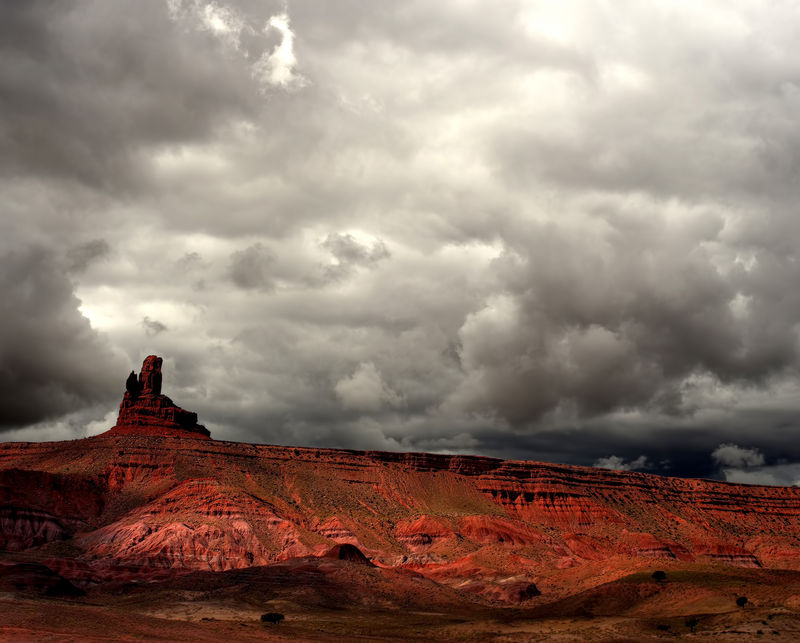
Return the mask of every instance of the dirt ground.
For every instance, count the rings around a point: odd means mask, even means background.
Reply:
[[[251,595],[244,589],[237,593],[165,589],[157,584],[150,590],[130,593],[90,590],[85,597],[53,598],[6,591],[0,595],[0,639],[14,641],[115,641],[138,640],[181,641],[255,640],[330,641],[643,641],[675,639],[711,641],[800,641],[800,573],[774,570],[724,570],[696,569],[672,570],[661,584],[641,572],[555,601],[541,596],[520,608],[477,606],[471,609],[378,609],[374,607],[320,608],[277,597],[273,599]],[[260,622],[260,616],[269,611],[286,615],[279,626]],[[737,597],[749,597],[743,608],[736,604]]]

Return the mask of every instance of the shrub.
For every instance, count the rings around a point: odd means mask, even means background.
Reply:
[[[667,576],[665,572],[661,570],[657,570],[652,574],[652,578],[658,582],[661,582],[665,580]]]
[[[699,623],[699,619],[696,617],[691,617],[685,621],[685,625],[693,632],[694,632],[696,627]]]
[[[279,613],[266,613],[261,615],[261,622],[267,622],[275,624],[279,624],[285,618],[283,614]]]
[[[748,598],[745,596],[741,596],[736,599],[736,605],[743,609],[748,602]]]
[[[532,583],[527,585],[523,592],[525,598],[531,598],[542,595],[540,591],[535,584]]]

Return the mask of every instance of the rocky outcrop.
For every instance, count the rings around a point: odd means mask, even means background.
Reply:
[[[100,530],[86,540],[88,556],[95,559],[108,557],[114,565],[136,567],[144,571],[154,568],[203,569],[214,571],[248,567],[266,564],[271,559],[255,535],[250,524],[242,520],[235,520],[222,526],[207,524],[189,525],[179,521],[165,524],[149,523],[145,521],[111,526]]]
[[[510,547],[530,545],[541,541],[541,534],[526,525],[522,525],[511,520],[490,516],[466,516],[459,522],[459,532],[476,543],[486,544],[497,543]]]
[[[280,551],[296,543],[296,538],[287,537],[289,530],[269,509],[267,504],[209,479],[189,479],[151,501],[129,512],[118,520],[90,533],[80,536],[77,540],[89,559],[105,559],[117,566],[133,566],[141,568],[176,568],[220,571],[266,564],[277,557],[261,541],[256,534],[257,528],[265,537],[272,524],[276,537],[281,540]]]
[[[210,432],[197,422],[197,414],[180,408],[168,397],[161,393],[162,379],[161,367],[163,362],[161,357],[150,355],[144,361],[138,378],[133,370],[126,380],[126,390],[123,397],[117,422],[112,431],[119,433],[131,432],[155,435],[176,432],[189,434],[194,437],[203,438],[210,438]]]
[[[313,531],[337,543],[347,543],[356,546],[360,544],[356,535],[346,526],[342,520],[335,516],[311,526]]]
[[[374,566],[369,560],[356,546],[349,544],[337,544],[323,554],[322,558],[327,558],[347,561],[368,566]]]
[[[67,531],[58,519],[51,514],[34,509],[9,507],[0,507],[0,550],[11,551],[20,551],[55,540],[62,540],[67,538]]]
[[[399,542],[403,543],[411,552],[420,553],[428,550],[433,546],[445,541],[450,538],[455,538],[455,533],[444,522],[428,516],[421,516],[417,518],[401,521],[395,529],[395,536]]]

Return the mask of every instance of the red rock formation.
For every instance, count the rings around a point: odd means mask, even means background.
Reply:
[[[438,544],[450,538],[455,538],[455,532],[442,521],[424,515],[417,518],[401,521],[395,529],[395,537],[411,551],[416,553],[425,551]]]
[[[522,525],[511,520],[490,516],[466,516],[459,522],[459,531],[474,541],[482,544],[501,543],[511,547],[529,545],[540,541],[542,537],[538,531]]]
[[[346,526],[342,520],[335,516],[318,523],[311,527],[315,532],[335,542],[344,544],[345,543],[356,546],[360,545],[356,535]]]
[[[165,432],[170,433],[178,432],[190,434],[199,438],[208,438],[211,434],[205,427],[197,423],[197,414],[180,408],[166,395],[161,394],[162,376],[161,370],[162,358],[151,355],[145,358],[139,377],[132,370],[126,382],[126,390],[123,397],[117,422],[112,431],[116,433],[132,432],[157,435]]]
[[[617,578],[631,571],[691,564],[800,570],[800,489],[741,485],[704,480],[689,480],[552,464],[425,454],[408,454],[270,446],[196,440],[196,433],[156,425],[152,434],[135,430],[144,424],[82,440],[60,443],[0,443],[0,549],[46,548],[49,567],[75,583],[137,577],[154,578],[181,570],[216,571],[238,569],[324,553],[337,545],[353,545],[379,568],[395,568],[422,575],[452,589],[486,601],[537,601],[530,584],[547,596]],[[157,378],[142,378],[142,389],[157,390]],[[129,406],[156,394],[131,393]]]
[[[349,544],[336,544],[321,557],[339,560],[343,560],[369,566],[374,566],[368,559],[356,546]]]

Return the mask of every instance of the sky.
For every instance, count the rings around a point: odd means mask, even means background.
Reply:
[[[164,392],[182,407],[196,412],[215,438],[260,443],[487,455],[769,484],[800,482],[800,219],[798,215],[800,163],[800,7],[796,1],[551,2],[520,0],[358,1],[75,0],[0,2],[0,440],[63,440],[97,434],[113,425],[128,373],[150,353],[164,357]]]

